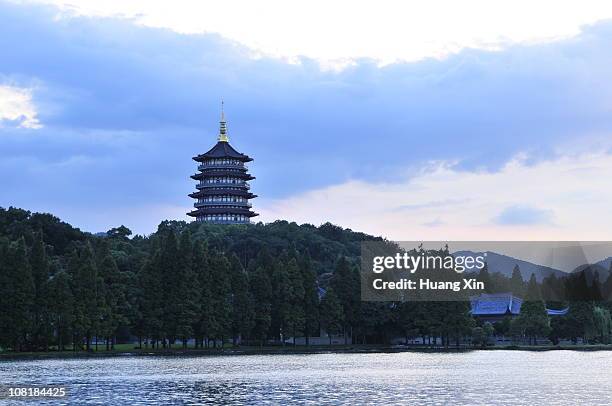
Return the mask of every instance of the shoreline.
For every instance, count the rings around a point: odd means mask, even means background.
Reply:
[[[0,361],[55,359],[84,359],[135,356],[143,357],[158,356],[168,356],[173,357],[186,356],[205,357],[255,355],[301,355],[335,353],[340,354],[396,353],[410,352],[417,353],[458,353],[478,351],[501,351],[499,350],[536,352],[551,351],[612,351],[612,345],[597,345],[525,346],[518,345],[504,346],[494,346],[482,348],[470,347],[431,347],[411,346],[407,347],[399,346],[365,345],[353,345],[332,347],[320,346],[315,346],[304,348],[284,347],[247,347],[216,349],[144,349],[100,351],[87,352],[83,351],[75,352],[71,351],[25,352],[21,353],[11,352],[0,353]]]

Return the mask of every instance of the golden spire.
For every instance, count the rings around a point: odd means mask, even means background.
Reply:
[[[227,129],[226,122],[224,114],[224,102],[222,99],[221,104],[221,111],[220,128],[220,132],[218,137],[218,141],[223,142],[229,142],[229,139],[227,135]]]

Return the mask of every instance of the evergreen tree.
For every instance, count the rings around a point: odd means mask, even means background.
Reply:
[[[416,309],[415,302],[402,302],[398,303],[395,314],[395,321],[401,332],[402,332],[405,339],[405,343],[407,346],[409,339],[419,334],[418,327],[415,317]]]
[[[247,337],[253,326],[253,302],[249,292],[248,277],[236,255],[232,255],[230,259],[230,266],[231,276],[230,281],[231,285],[232,299],[231,307],[232,309],[231,320],[233,344],[237,346],[238,339]]]
[[[494,291],[492,284],[492,281],[490,275],[488,271],[488,265],[485,261],[485,263],[484,267],[480,269],[477,279],[480,282],[484,283],[484,287],[485,293],[493,293]]]
[[[187,340],[194,335],[194,331],[193,327],[198,319],[201,310],[200,303],[200,295],[199,282],[192,262],[193,248],[189,230],[182,232],[179,248],[177,270],[177,274],[175,275],[176,295],[174,306],[176,307],[177,329],[177,334],[181,339],[185,349],[187,346]]]
[[[72,289],[74,298],[73,321],[73,330],[75,334],[74,341],[75,345],[81,345],[84,338],[85,342],[85,349],[89,351],[92,338],[99,324],[99,305],[98,288],[99,288],[97,271],[91,244],[87,243],[77,251],[75,250],[71,256],[69,263],[69,271],[71,275],[71,280],[73,284]]]
[[[342,318],[344,323],[342,328],[345,341],[349,332],[352,334],[352,328],[355,322],[359,310],[360,298],[360,281],[358,272],[353,268],[344,256],[341,256],[338,261],[330,285],[339,299],[344,313]]]
[[[468,302],[446,302],[444,311],[442,314],[442,330],[447,337],[445,341],[446,346],[450,345],[452,339],[457,347],[458,347],[462,338],[463,337],[469,334],[470,330],[474,324],[474,320],[471,316],[470,311],[470,306]]]
[[[33,327],[33,342],[34,348],[46,350],[48,348],[48,344],[52,337],[49,309],[49,264],[41,231],[33,234],[33,241],[30,256],[30,261],[34,286]]]
[[[231,316],[232,310],[231,306],[232,302],[231,294],[230,269],[230,264],[226,256],[222,253],[213,251],[210,256],[210,294],[210,310],[212,313],[212,322],[209,328],[209,334],[216,342],[219,341],[222,348],[224,339],[231,334]]]
[[[210,336],[211,326],[214,325],[214,315],[211,304],[211,276],[209,264],[208,245],[198,240],[194,245],[194,249],[192,265],[197,283],[198,292],[194,294],[198,301],[199,315],[196,319],[194,325],[194,334],[196,337],[196,346],[204,346],[205,337]]]
[[[608,302],[612,302],[612,263],[611,261],[610,269],[608,272],[608,276],[602,287],[602,292],[603,300]]]
[[[520,269],[518,265],[515,265],[513,269],[512,274],[510,280],[510,284],[511,292],[514,296],[522,298],[524,295],[524,283]]]
[[[340,301],[333,288],[329,288],[326,292],[321,301],[320,310],[321,326],[326,332],[329,338],[329,344],[332,345],[332,335],[341,333],[345,322],[344,317],[345,313]]]
[[[601,287],[599,272],[595,270],[591,284],[590,294],[591,298],[591,300],[597,302],[601,302],[603,298]]]
[[[319,300],[318,287],[316,275],[312,267],[312,261],[308,251],[301,257],[300,266],[300,270],[302,275],[302,279],[304,294],[303,308],[304,320],[304,327],[303,331],[305,338],[306,345],[309,345],[309,339],[311,335],[316,334],[318,335],[319,319]]]
[[[254,272],[250,275],[249,283],[253,297],[254,306],[253,311],[253,327],[252,331],[253,337],[259,339],[261,347],[266,341],[271,324],[271,308],[272,294],[271,283],[268,277],[268,273],[263,267],[257,267]]]
[[[117,265],[112,255],[108,253],[101,262],[99,266],[99,271],[100,277],[99,281],[100,285],[98,290],[101,319],[100,333],[104,338],[106,342],[107,350],[112,348],[114,343],[117,330],[120,326],[128,322],[127,314],[128,302],[126,296],[126,287],[125,282]]]
[[[550,323],[546,309],[534,274],[532,274],[528,284],[525,301],[522,303],[520,315],[514,321],[531,343],[535,344],[537,337],[547,337],[550,331]]]
[[[54,274],[49,284],[49,313],[51,317],[51,321],[57,340],[58,351],[65,351],[65,346],[71,343],[73,338],[71,327],[73,325],[74,309],[74,302],[71,287],[71,277],[67,272],[60,270]]]
[[[305,291],[302,278],[302,274],[295,258],[292,258],[287,265],[288,287],[288,311],[285,322],[286,322],[287,331],[292,333],[293,343],[295,345],[295,340],[298,332],[303,331],[305,324],[304,302],[305,298]]]
[[[145,347],[150,341],[154,347],[158,345],[159,341],[163,336],[162,331],[163,325],[164,303],[164,291],[160,261],[161,254],[157,252],[152,259],[146,262],[139,274],[139,282],[141,287],[142,293],[140,304],[140,314],[142,318],[142,331],[145,337]]]
[[[292,309],[292,288],[287,265],[288,257],[286,251],[275,261],[271,275],[272,295],[271,330],[274,337],[279,340],[284,345],[286,336],[289,334],[288,325],[289,320]]]
[[[34,313],[33,310],[35,297],[34,286],[30,265],[28,261],[25,241],[23,237],[16,242],[8,243],[4,240],[0,244],[1,255],[0,270],[0,318],[0,347],[11,348],[15,351],[22,351],[30,344]]]
[[[163,339],[162,343],[164,347],[172,345],[176,340],[178,333],[178,324],[181,322],[180,317],[181,283],[177,283],[177,275],[182,274],[179,256],[179,248],[175,233],[170,227],[165,227],[163,233],[163,237],[160,250],[159,263],[161,276],[163,297],[162,335]]]

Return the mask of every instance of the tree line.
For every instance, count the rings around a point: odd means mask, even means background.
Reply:
[[[476,276],[493,290],[512,291],[526,298],[520,317],[490,326],[473,319],[468,302],[362,302],[360,298],[359,254],[361,242],[376,238],[328,224],[317,227],[280,221],[264,225],[230,226],[164,221],[151,236],[131,236],[131,231],[122,226],[97,235],[82,232],[52,216],[14,208],[0,209],[0,346],[3,350],[24,351],[112,349],[117,342],[135,342],[140,348],[166,348],[191,345],[200,348],[220,347],[224,345],[286,345],[303,336],[307,344],[323,330],[331,342],[332,335],[344,337],[347,342],[363,344],[387,343],[394,337],[420,338],[423,343],[449,346],[459,344],[470,338],[474,343],[483,342],[492,334],[505,334],[524,338],[549,337],[553,342],[562,338],[606,343],[610,335],[610,310],[603,298],[610,294],[612,278],[600,283],[598,273],[585,270],[566,279],[550,277],[538,284],[534,276],[526,284],[517,267],[510,278],[484,269]],[[552,319],[546,314],[545,305],[566,306],[570,302],[570,314]]]

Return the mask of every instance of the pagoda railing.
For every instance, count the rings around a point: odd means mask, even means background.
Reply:
[[[241,208],[252,208],[252,204],[247,202],[237,202],[217,201],[207,201],[203,202],[196,202],[193,207],[215,206],[238,206]]]
[[[237,168],[242,169],[246,169],[246,165],[242,164],[243,163],[237,164],[231,164],[228,163],[224,164],[202,164],[198,165],[198,170],[201,170],[213,168],[228,168],[235,169]]]
[[[213,220],[197,219],[197,221],[201,222],[217,224],[251,224],[251,223],[250,219],[238,221],[228,220]]]
[[[213,183],[200,183],[196,184],[197,188],[202,188],[223,187],[238,187],[243,188],[250,189],[250,185],[248,183],[244,182],[239,182],[235,183],[229,182],[215,182]]]

